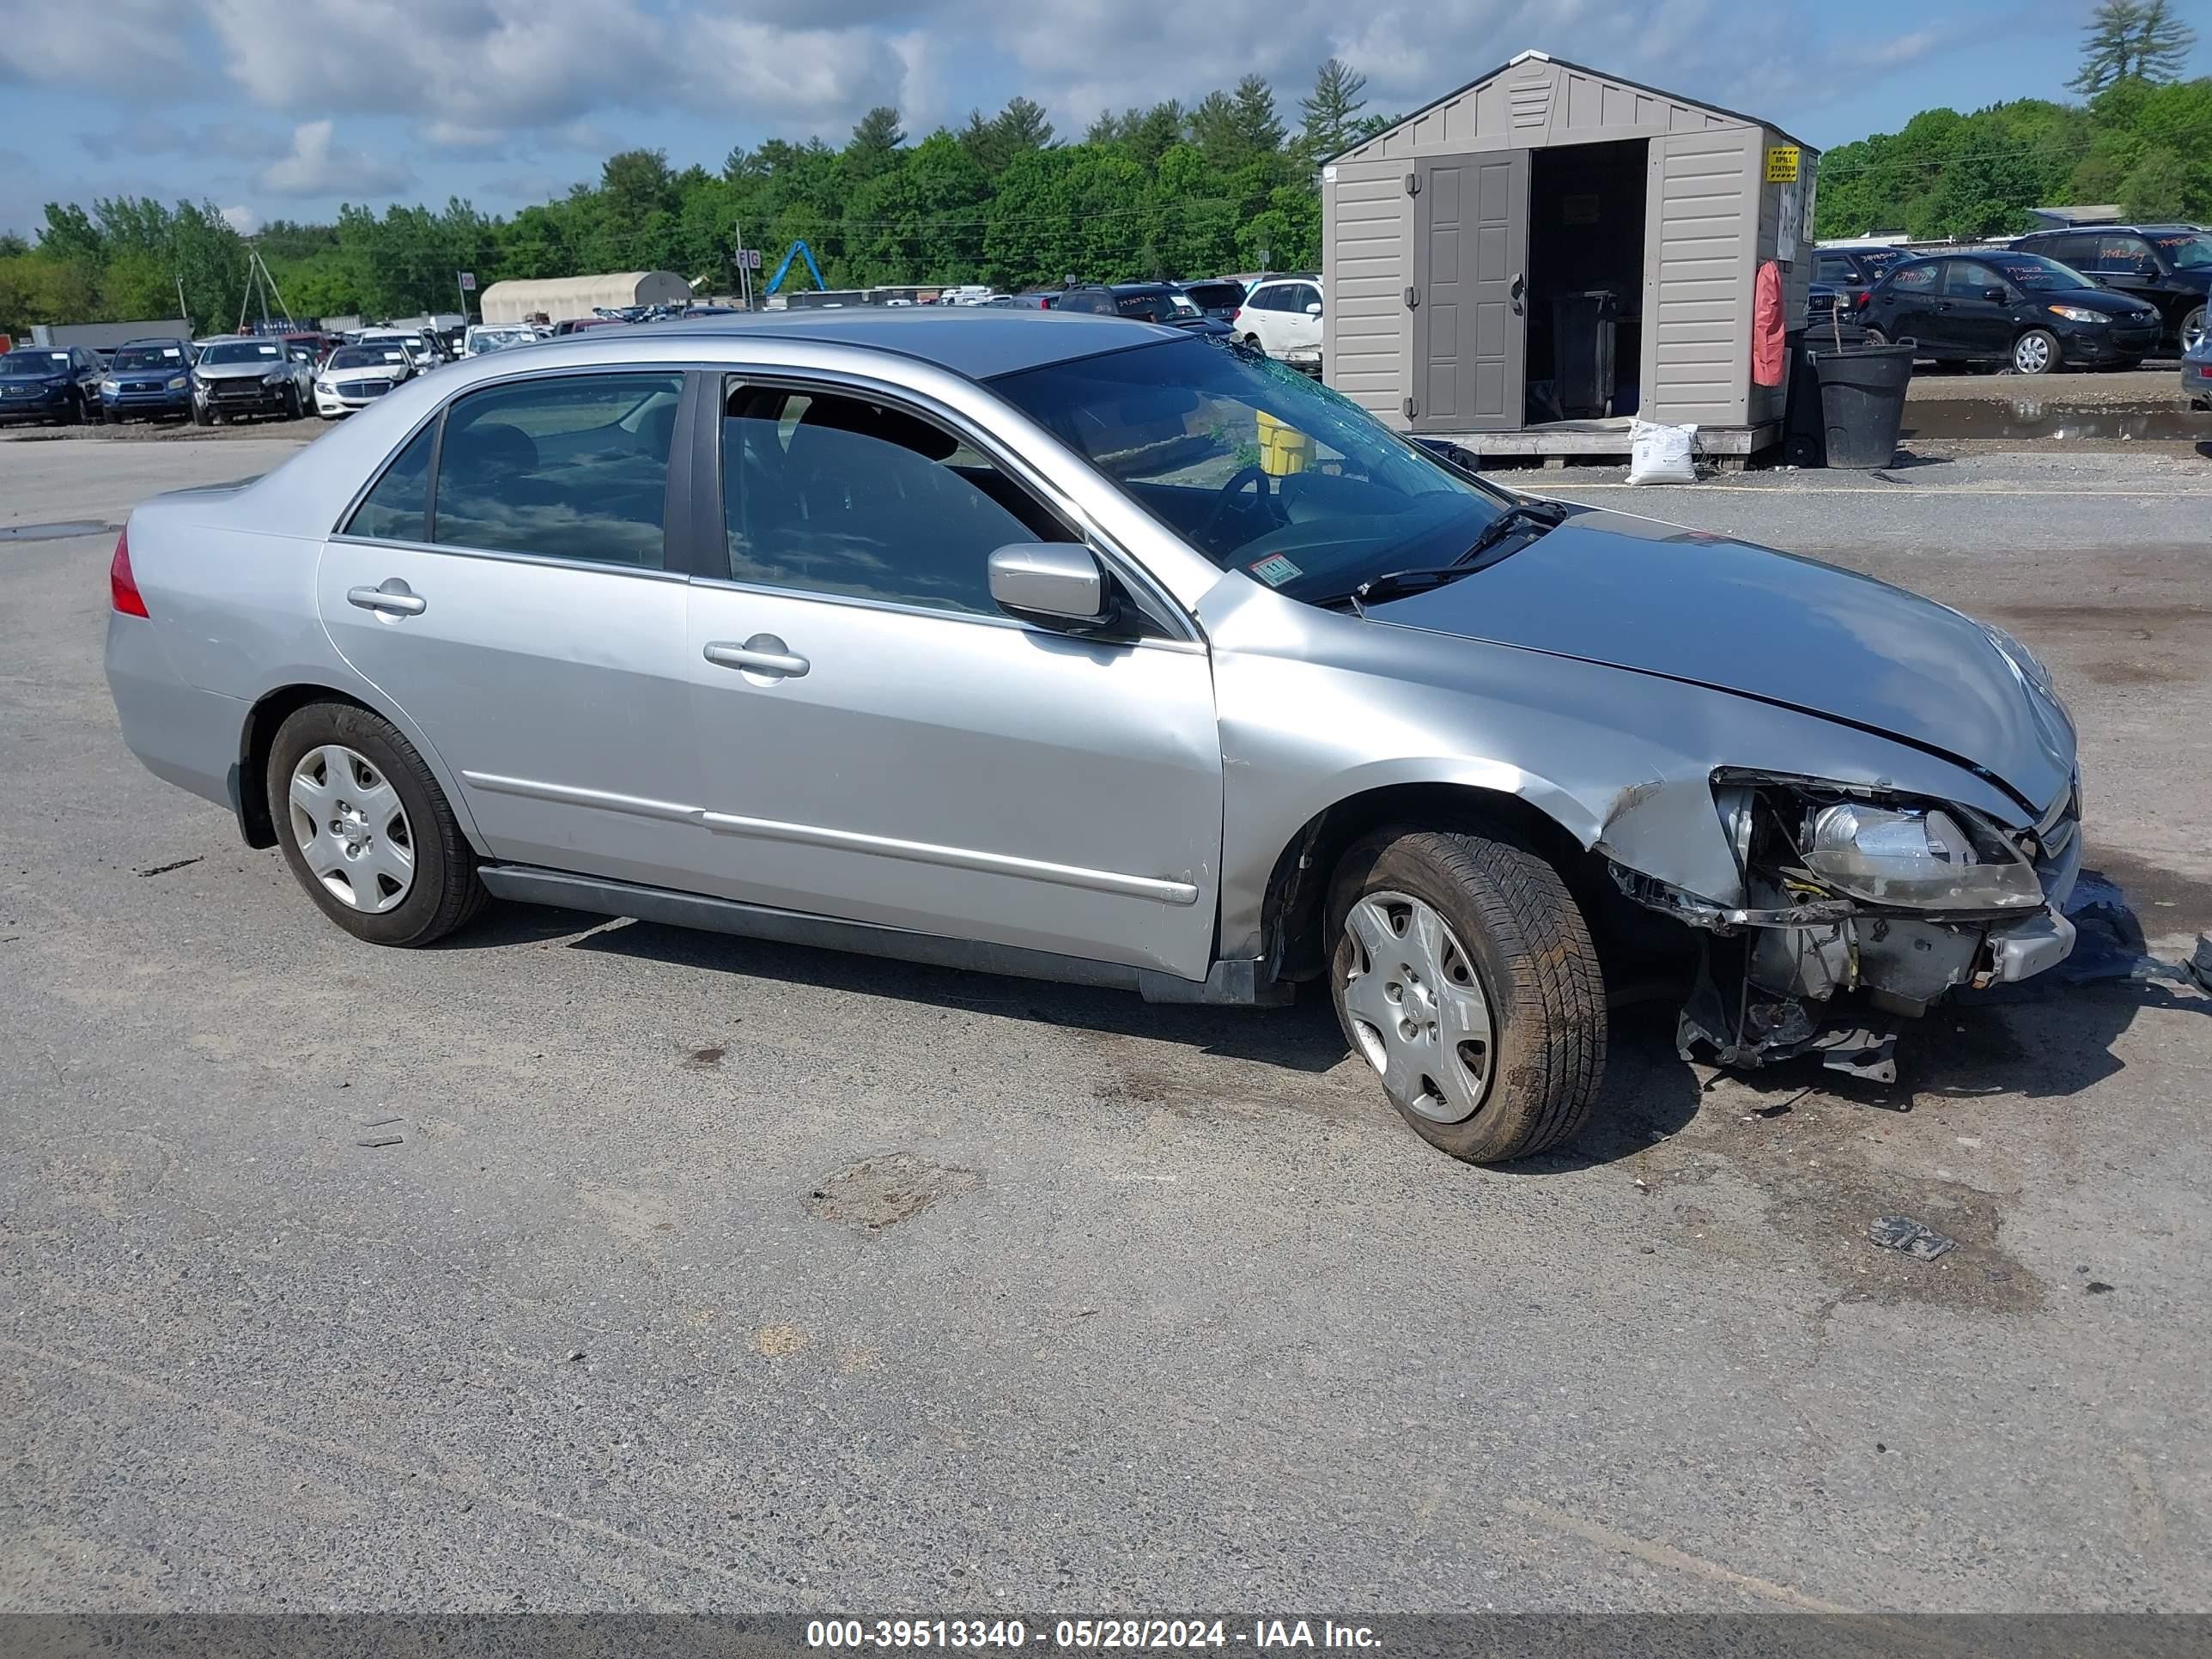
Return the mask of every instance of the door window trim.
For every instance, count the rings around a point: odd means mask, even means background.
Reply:
[[[865,398],[930,420],[969,445],[1076,534],[1078,543],[1103,562],[1152,622],[1171,631],[1169,635],[1098,641],[1126,648],[1148,646],[1204,651],[1203,638],[1194,621],[1139,562],[1128,555],[1083,511],[1004,441],[927,394],[871,379],[818,371],[726,364],[713,366],[695,409],[701,453],[695,453],[693,528],[702,564],[693,571],[693,580],[720,588],[872,609],[1066,637],[1059,631],[1011,617],[737,580],[729,574],[722,456],[722,424],[728,392],[734,383],[819,395]]]
[[[684,364],[618,363],[591,368],[536,368],[475,383],[454,392],[411,428],[343,509],[326,539],[333,542],[682,582],[690,579],[694,538],[692,471],[686,424],[693,416],[696,383],[702,378],[699,369]],[[434,426],[428,465],[425,508],[425,533],[434,533],[437,488],[447,414],[456,404],[471,395],[544,379],[623,374],[679,376],[677,422],[672,434],[663,512],[663,561],[657,568],[509,550],[477,548],[461,544],[353,534],[346,528],[370,495],[426,428]]]

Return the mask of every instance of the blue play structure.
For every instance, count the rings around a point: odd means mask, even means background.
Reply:
[[[818,289],[826,291],[827,284],[807,244],[802,240],[794,241],[775,270],[763,290],[765,295],[775,295],[788,273],[794,258],[803,258],[808,271],[812,276]]]

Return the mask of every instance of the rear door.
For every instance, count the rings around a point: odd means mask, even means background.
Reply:
[[[691,775],[684,575],[667,569],[665,528],[672,491],[682,501],[689,469],[671,481],[672,439],[684,378],[674,371],[601,370],[523,377],[466,393],[406,444],[324,550],[318,573],[318,608],[337,649],[413,720],[459,781],[468,810],[496,858],[659,884],[687,885],[688,860],[705,836],[683,807]]]
[[[1413,307],[1413,387],[1407,413],[1416,431],[1475,431],[1516,429],[1523,422],[1526,331],[1524,304],[1530,161],[1528,151],[1517,150],[1493,155],[1435,159],[1418,165],[1413,173],[1417,278],[1408,299]]]
[[[1883,293],[1883,302],[1869,319],[1894,341],[1922,341],[1929,347],[1923,355],[1940,355],[1938,342],[1929,338],[1942,321],[1937,313],[1947,262],[1930,261],[1901,266],[1892,273]]]
[[[1080,536],[1012,465],[992,459],[988,438],[943,416],[826,379],[730,380],[721,394],[720,487],[703,500],[697,521],[726,526],[723,568],[693,582],[687,652],[696,735],[695,799],[705,805],[707,890],[738,901],[1204,978],[1212,958],[1221,834],[1221,762],[1208,655],[1187,629],[1146,625],[1119,639],[1082,638],[1012,619],[989,599],[985,561],[999,545]]]

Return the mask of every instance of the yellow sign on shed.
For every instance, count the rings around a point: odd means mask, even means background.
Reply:
[[[1799,179],[1801,158],[1800,146],[1790,145],[1771,147],[1765,152],[1765,181],[1771,183],[1795,183]]]

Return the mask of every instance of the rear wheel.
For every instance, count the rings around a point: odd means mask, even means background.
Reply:
[[[319,702],[298,710],[283,721],[272,744],[264,781],[269,807],[286,861],[306,891],[329,918],[358,939],[405,948],[429,944],[470,921],[486,898],[474,855],[433,775],[410,744],[387,720],[355,705]]]
[[[1249,333],[1243,337],[1242,343],[1253,350],[1265,356],[1265,349],[1259,337],[1255,333]]]
[[[2061,347],[2057,337],[2046,329],[2030,329],[2015,341],[2011,356],[2012,366],[2019,374],[2038,375],[2055,372],[2061,364]]]
[[[1401,826],[1373,834],[1347,852],[1333,881],[1329,908],[1333,998],[1348,1042],[1380,1077],[1386,1094],[1415,1132],[1438,1148],[1470,1163],[1498,1163],[1536,1153],[1573,1137],[1587,1119],[1601,1083],[1607,1031],[1603,985],[1588,926],[1555,870],[1538,855],[1501,835],[1428,830]]]
[[[1865,343],[1870,346],[1886,346],[1890,343],[1886,334],[1881,329],[1870,326],[1865,330]]]

